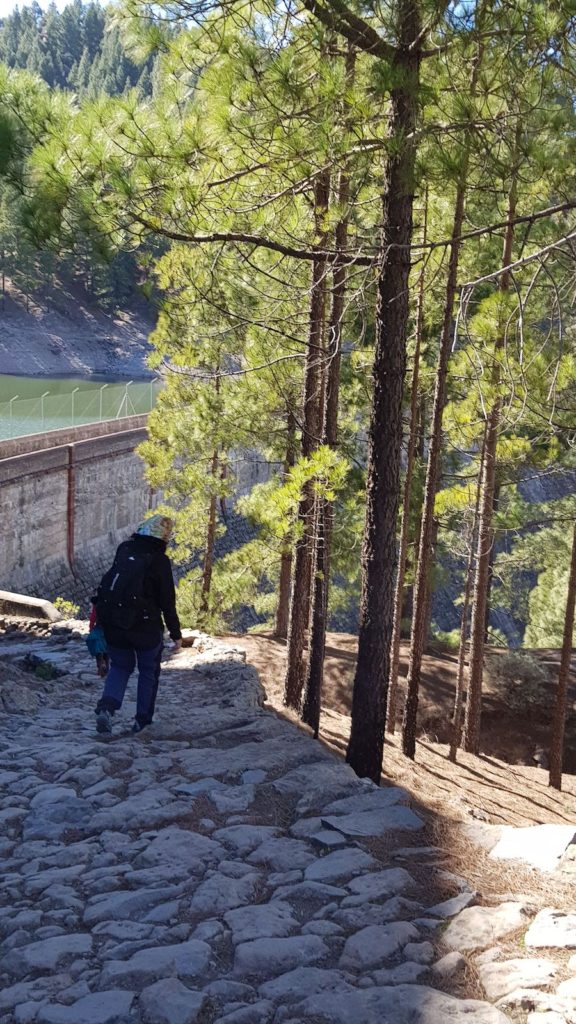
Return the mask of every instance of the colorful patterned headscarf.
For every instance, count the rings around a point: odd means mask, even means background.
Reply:
[[[167,543],[170,539],[173,531],[173,520],[166,516],[157,514],[147,519],[141,523],[136,532],[138,535],[155,537]]]

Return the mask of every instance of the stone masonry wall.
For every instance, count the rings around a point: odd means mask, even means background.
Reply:
[[[137,428],[0,460],[0,521],[2,525],[2,543],[0,547],[0,589],[24,592],[53,599],[59,594],[80,601],[83,608],[103,572],[107,567],[118,543],[130,534],[151,505],[152,495],[143,475],[143,464],[133,449],[145,436],[145,428]]]
[[[130,417],[114,423],[95,424],[0,442],[0,518],[3,542],[0,546],[0,589],[53,599],[60,595],[79,603],[83,612],[88,611],[90,597],[103,573],[108,567],[117,545],[130,534],[156,500],[144,479],[143,464],[133,450],[146,435],[146,417]],[[269,478],[271,469],[258,453],[247,450],[231,454],[231,471],[234,475],[236,495],[248,493],[254,485]],[[217,546],[220,555],[246,541],[247,523],[234,512],[234,501],[229,501],[226,518],[227,534]]]

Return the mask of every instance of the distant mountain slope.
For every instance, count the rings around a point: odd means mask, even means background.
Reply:
[[[106,312],[87,293],[81,282],[71,283],[58,280],[46,291],[25,294],[10,279],[6,279],[4,297],[0,299],[0,374],[82,376],[92,373],[112,376],[141,377],[151,375],[144,361],[149,350],[148,336],[153,327],[153,311],[143,303],[135,303],[130,310],[121,312]]]
[[[154,315],[138,293],[144,277],[137,253],[102,251],[101,239],[93,237],[80,218],[70,222],[61,238],[56,227],[52,236],[37,235],[33,216],[28,208],[26,190],[17,165],[0,177],[0,373],[88,373],[143,375],[144,355]],[[153,59],[135,63],[124,46],[112,7],[75,0],[59,11],[53,3],[41,7],[35,0],[0,19],[0,64],[41,77],[51,89],[73,90],[82,102],[102,94],[117,95],[135,87],[143,97],[152,94]],[[33,140],[24,138],[25,148]]]

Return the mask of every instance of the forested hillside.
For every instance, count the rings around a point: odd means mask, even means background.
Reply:
[[[122,43],[120,30],[113,20],[111,11],[97,3],[84,3],[80,0],[75,0],[60,11],[51,3],[44,11],[37,2],[19,8],[0,21],[0,61],[12,68],[24,69],[40,76],[48,85],[95,97],[101,93],[115,95],[135,86],[143,96],[151,92],[152,58],[137,64],[131,59]]]
[[[572,489],[576,421],[574,13],[570,0],[438,5],[434,0],[396,0],[384,5],[186,0],[162,3],[128,0],[116,9],[119,35],[154,62],[154,90],[72,97],[17,69],[3,69],[0,96],[5,180],[24,197],[25,222],[39,242],[60,252],[86,236],[97,252],[137,254],[163,301],[153,340],[155,362],[168,376],[142,452],[151,484],[162,491],[177,524],[177,559],[194,566],[179,587],[183,619],[213,629],[231,622],[237,609],[252,603],[287,640],[286,701],[317,732],[328,614],[359,603],[359,636],[348,760],[360,774],[380,778],[386,714],[392,730],[399,719],[398,656],[400,633],[410,634],[410,663],[402,717],[402,751],[414,758],[423,650],[431,632],[431,596],[445,583],[448,565],[461,610],[459,628],[445,640],[459,647],[453,757],[460,741],[471,754],[480,751],[485,649],[495,638],[489,612],[500,604],[513,615],[527,645],[563,644],[552,744],[552,783],[558,786],[576,591],[576,501]],[[268,482],[253,488],[239,505],[256,532],[219,559],[215,542],[227,529],[225,502],[247,449],[274,470]],[[508,695],[541,710],[550,696],[528,655],[520,653],[506,662]],[[544,501],[531,502],[527,484],[545,478],[563,481]]]
[[[0,233],[1,291],[7,290],[12,302],[18,304],[22,296],[28,309],[35,304],[58,313],[62,293],[79,283],[90,298],[105,310],[130,309],[138,303],[137,288],[142,277],[133,254],[112,250],[94,236],[88,223],[76,219],[64,236],[60,234],[58,240],[40,237],[39,225],[30,216],[28,191],[20,178],[10,176],[0,183]],[[0,62],[11,68],[22,69],[39,76],[49,86],[94,98],[101,94],[117,95],[135,87],[141,96],[148,96],[152,90],[153,57],[134,63],[123,44],[119,27],[114,23],[110,10],[96,3],[85,4],[77,0],[59,11],[53,3],[44,10],[36,2],[18,9],[0,21]],[[5,302],[4,311],[11,306]]]

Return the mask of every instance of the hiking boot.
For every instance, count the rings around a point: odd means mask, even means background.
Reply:
[[[133,724],[131,732],[135,734],[140,733],[144,729],[148,727],[152,723],[141,723],[136,719]]]
[[[96,723],[97,733],[105,735],[110,735],[112,732],[112,715],[110,711],[106,709],[100,709],[97,713]]]

